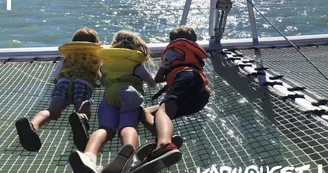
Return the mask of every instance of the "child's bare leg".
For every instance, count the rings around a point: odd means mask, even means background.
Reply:
[[[69,162],[74,172],[96,172],[100,171],[98,170],[96,165],[97,161],[97,156],[100,151],[108,140],[111,140],[114,136],[115,134],[111,132],[112,131],[108,128],[104,129],[105,128],[101,128],[97,130],[91,135],[86,147],[85,152],[74,151],[70,154],[69,158]]]
[[[140,120],[146,128],[147,130],[151,132],[153,136],[156,136],[156,133],[154,123],[154,116],[157,111],[160,107],[159,105],[154,105],[156,106],[153,106],[146,108],[143,110],[141,112]]]
[[[91,101],[87,100],[85,101],[77,101],[74,103],[74,107],[77,112],[74,112],[70,115],[69,120],[70,124],[72,128],[73,136],[73,140],[75,145],[80,151],[84,151],[88,141],[89,137],[88,131],[89,129],[89,125],[88,120],[90,119],[91,113],[91,105],[92,105]]]
[[[51,120],[56,120],[61,116],[61,112],[68,106],[68,104],[64,99],[54,98],[55,99],[51,99],[51,100],[48,110],[45,110],[41,111],[35,115],[36,116],[32,118],[31,122],[36,131],[41,127]]]
[[[67,107],[65,100],[59,99],[51,99],[51,102],[49,106],[48,110],[41,111],[30,121],[26,118],[25,117],[17,120],[15,123],[16,128],[19,138],[22,147],[29,151],[38,151],[41,147],[41,140],[37,133],[35,132],[45,124],[51,120],[55,120],[59,118],[61,114],[61,111]]]
[[[121,140],[121,144],[123,145],[127,144],[131,144],[135,149],[137,144],[138,139],[138,135],[136,129],[132,127],[126,127],[124,128],[120,131]]]
[[[175,143],[172,143],[173,128],[173,124],[171,120],[177,114],[178,110],[176,103],[176,101],[171,99],[166,101],[160,105],[160,107],[156,113],[155,118],[155,126],[157,134],[157,140],[156,149],[151,151],[148,156],[151,157],[143,157],[144,154],[141,152],[141,148],[137,153],[137,157],[144,160],[145,162],[130,172],[157,172],[161,169],[168,166],[172,165],[176,163],[181,159],[182,155]],[[139,147],[142,148],[151,148],[149,147]],[[145,151],[149,149],[143,149]],[[152,147],[155,148],[155,146]],[[147,145],[150,146],[152,145]]]
[[[113,139],[115,135],[110,129],[106,129],[102,128],[97,130],[91,135],[86,147],[85,152],[90,152],[97,156],[100,151],[103,147],[108,141]]]
[[[85,144],[86,144],[81,151],[85,151],[83,153],[78,151],[72,152],[69,158],[69,161],[73,169],[79,170],[81,167],[86,168],[95,172],[97,172],[96,169],[97,156],[103,147],[108,141],[113,139],[117,130],[117,126],[119,119],[118,113],[119,109],[115,107],[109,105],[104,97],[99,106],[98,113],[98,120],[100,128],[91,134],[90,138],[88,140]],[[84,171],[79,171],[82,172]]]
[[[155,114],[160,107],[161,106],[157,105],[145,109],[142,112],[141,116],[141,121],[148,130],[151,131],[152,135],[158,137],[156,134],[156,127],[154,122],[154,118],[153,114]],[[159,143],[158,144],[156,140],[151,140],[153,141],[150,141],[138,148],[136,155],[139,160],[143,160],[147,155],[151,151],[157,148],[157,144],[162,145],[164,145],[170,141],[168,141]],[[180,148],[181,147],[183,143],[183,139],[179,136],[177,135],[173,135],[171,139],[171,142],[175,144],[177,148]],[[173,116],[169,118],[172,119],[176,113],[171,113],[169,114]],[[169,108],[171,109],[175,107],[173,106]]]
[[[161,104],[160,108],[159,109],[156,113],[155,120],[157,136],[157,140],[158,140],[157,144],[157,148],[166,144],[168,144],[172,142],[171,139],[172,139],[173,131],[173,124],[171,119],[174,117],[178,110],[175,100],[169,100],[166,102]]]
[[[138,136],[136,129],[138,125],[139,120],[140,110],[136,110],[136,111],[120,113],[120,121],[118,131],[119,129],[119,133],[121,140],[122,146],[116,157],[109,164],[104,167],[103,172],[127,172],[131,165],[133,161],[133,157],[135,150],[137,144]]]
[[[149,113],[153,114],[151,115],[155,115],[155,113],[159,110],[160,106],[161,105],[153,105],[155,106],[151,106],[143,109]]]
[[[35,115],[31,121],[31,123],[32,123],[35,130],[38,131],[40,127],[41,127],[46,124],[46,123],[50,121],[50,112],[48,110],[44,110],[39,112]]]
[[[140,109],[137,109],[137,110],[129,112],[122,112],[120,113],[118,129],[121,140],[121,143],[122,145],[129,144],[133,146],[135,148],[137,144],[138,136],[137,129],[139,122],[140,113]]]

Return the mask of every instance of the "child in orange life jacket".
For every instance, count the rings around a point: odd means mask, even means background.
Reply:
[[[144,162],[131,170],[131,173],[158,172],[163,168],[175,164],[181,159],[182,155],[179,149],[183,142],[181,137],[177,136],[173,136],[173,125],[171,119],[195,113],[203,109],[208,102],[210,94],[208,90],[208,82],[203,72],[204,60],[207,56],[207,55],[204,49],[196,43],[197,37],[193,29],[186,26],[179,26],[170,31],[170,43],[163,52],[161,56],[161,63],[160,68],[156,74],[155,81],[159,83],[166,81],[167,85],[166,95],[159,105],[153,106],[145,109],[141,117],[141,121],[146,127],[150,131],[157,137],[157,139],[149,142],[139,148],[137,152],[137,157]]]
[[[27,150],[32,151],[38,151],[41,147],[41,142],[40,138],[36,132],[44,125],[51,120],[55,120],[59,118],[64,110],[71,104],[74,104],[74,107],[77,112],[72,113],[69,118],[69,121],[72,127],[73,135],[73,139],[75,144],[79,150],[84,150],[86,144],[88,139],[88,124],[86,120],[90,118],[91,110],[91,102],[90,100],[93,93],[93,89],[98,79],[98,72],[100,68],[101,60],[96,55],[97,52],[101,47],[98,35],[95,30],[88,28],[81,28],[75,32],[71,42],[66,43],[58,48],[64,58],[62,66],[58,75],[56,84],[53,91],[48,109],[39,112],[30,121],[26,118],[22,118],[16,121],[15,123],[21,145]]]
[[[128,171],[132,163],[138,136],[136,128],[137,128],[141,111],[141,105],[143,101],[143,80],[151,87],[157,84],[142,64],[147,61],[151,61],[148,48],[145,42],[136,34],[129,31],[119,31],[114,37],[110,48],[104,48],[99,51],[99,55],[103,60],[103,64],[101,68],[103,79],[103,84],[105,87],[105,94],[99,106],[98,115],[99,129],[91,135],[84,153],[75,150],[69,157],[69,162],[74,172],[97,172],[96,161],[96,157],[103,147],[108,141],[112,140],[117,131],[121,139],[122,147],[113,161],[103,168],[102,173],[123,173]]]

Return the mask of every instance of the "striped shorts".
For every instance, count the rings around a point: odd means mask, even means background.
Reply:
[[[72,94],[71,96],[72,100],[68,100],[69,98],[69,86],[70,80],[66,78],[60,78],[55,86],[55,87],[52,94],[52,98],[58,98],[69,101],[71,103],[75,103],[80,102],[91,99],[93,92],[94,89],[92,84],[84,80],[79,79],[75,79],[72,84],[71,93]]]

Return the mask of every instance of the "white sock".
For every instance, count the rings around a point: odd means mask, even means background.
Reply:
[[[97,162],[97,158],[94,154],[90,152],[89,152],[84,153],[88,156],[90,156],[88,157],[92,160],[91,161],[96,163]]]

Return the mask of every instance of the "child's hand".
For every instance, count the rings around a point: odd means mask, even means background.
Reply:
[[[58,82],[58,78],[56,78],[58,77],[54,78],[53,83],[54,84],[56,84]]]

